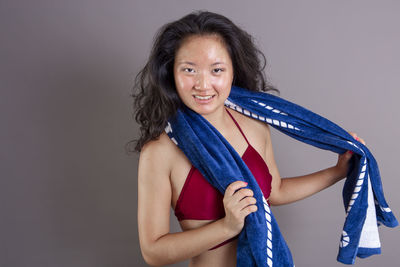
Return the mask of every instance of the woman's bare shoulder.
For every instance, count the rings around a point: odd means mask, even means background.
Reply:
[[[139,158],[139,168],[152,169],[156,167],[157,170],[170,173],[172,167],[172,163],[171,159],[173,159],[178,150],[177,146],[173,143],[164,131],[157,139],[149,141],[142,147]]]
[[[165,132],[162,132],[158,138],[153,140],[148,141],[143,147],[140,153],[140,154],[144,153],[146,154],[151,153],[151,154],[155,153],[164,152],[172,152],[176,150],[176,146],[171,140]]]

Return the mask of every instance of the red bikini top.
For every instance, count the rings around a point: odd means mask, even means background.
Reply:
[[[183,187],[177,201],[175,209],[175,215],[179,221],[187,219],[204,220],[215,220],[225,217],[225,212],[223,202],[224,195],[222,194],[208,182],[198,170],[192,165],[191,169],[186,179]],[[267,200],[270,194],[272,177],[266,164],[261,156],[250,144],[236,121],[227,109],[226,110],[238,128],[248,144],[248,146],[242,157],[243,160],[257,181],[264,195]]]

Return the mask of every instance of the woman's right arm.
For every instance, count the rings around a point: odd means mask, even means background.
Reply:
[[[172,190],[169,177],[174,154],[172,146],[176,146],[170,141],[160,136],[160,140],[150,142],[144,146],[140,154],[138,176],[138,224],[139,238],[142,255],[148,264],[154,266],[158,266],[170,264],[192,258],[234,236],[238,234],[243,226],[244,217],[251,212],[255,210],[255,205],[247,206],[255,203],[255,198],[249,198],[245,201],[241,201],[244,197],[252,195],[251,190],[247,189],[240,190],[238,195],[235,191],[244,186],[243,182],[236,182],[231,184],[227,189],[224,198],[224,205],[229,207],[224,218],[198,228],[176,233],[169,233],[170,227],[170,210]]]

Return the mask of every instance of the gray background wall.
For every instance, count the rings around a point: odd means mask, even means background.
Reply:
[[[0,267],[27,267],[60,266],[89,267],[146,266],[140,253],[137,229],[137,155],[126,156],[123,145],[137,135],[137,126],[131,117],[130,89],[133,77],[145,63],[155,31],[163,24],[179,18],[195,9],[206,9],[226,15],[254,36],[269,61],[267,72],[273,84],[281,90],[281,96],[311,109],[364,138],[378,162],[388,203],[398,217],[400,209],[398,159],[400,128],[398,107],[400,76],[399,1],[247,1],[119,1],[21,1],[1,0],[0,5],[0,82],[1,86],[0,109],[1,127],[0,178]],[[341,198],[342,182],[298,203],[272,208],[295,259],[296,266],[342,266],[336,260],[338,245],[345,214]],[[276,160],[282,177],[298,176],[335,165],[337,157],[334,153],[313,148],[285,136],[273,129],[272,136]],[[399,230],[381,227],[382,254],[365,259],[357,258],[355,266],[397,266]],[[171,232],[180,231],[177,220],[171,215]],[[186,261],[172,266],[188,266]]]

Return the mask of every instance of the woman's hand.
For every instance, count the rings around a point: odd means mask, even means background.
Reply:
[[[335,167],[337,169],[338,175],[338,180],[340,180],[346,177],[349,165],[349,160],[351,159],[353,152],[349,150],[349,151],[346,152],[338,155],[338,161]],[[356,140],[360,142],[364,145],[366,144],[364,140],[362,138],[358,137],[356,133],[350,132],[349,132]]]
[[[247,183],[242,181],[235,181],[229,185],[225,191],[223,201],[225,212],[225,216],[222,220],[224,225],[228,232],[234,236],[240,233],[244,225],[244,220],[247,215],[253,212],[257,211],[256,200],[253,196],[254,194],[252,190],[247,188],[241,188],[247,186]]]

